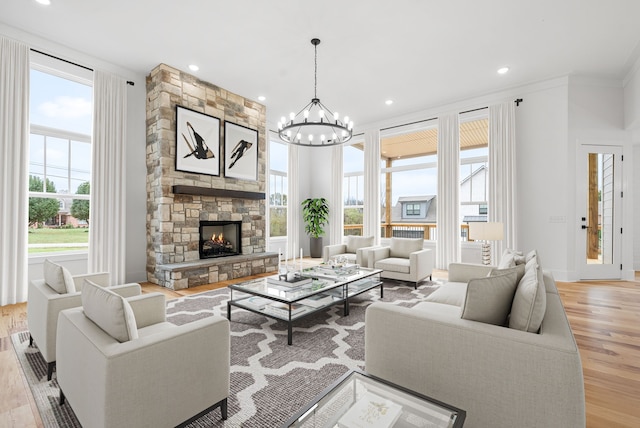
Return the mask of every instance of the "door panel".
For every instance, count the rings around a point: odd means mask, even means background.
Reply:
[[[606,146],[584,145],[579,148],[577,168],[577,192],[578,198],[577,205],[577,212],[580,217],[577,250],[579,256],[578,269],[580,279],[621,279],[620,261],[621,223],[621,159],[622,149],[618,146]]]

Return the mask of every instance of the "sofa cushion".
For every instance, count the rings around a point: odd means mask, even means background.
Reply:
[[[525,271],[525,264],[517,264],[513,267],[503,269],[497,268],[492,269],[488,276],[493,276],[506,274],[511,272],[515,272],[517,276],[516,285],[520,282],[524,275]]]
[[[503,326],[506,325],[508,317],[517,285],[517,274],[514,270],[504,274],[474,279],[470,280],[467,287],[466,296],[462,309],[461,318],[491,324]]]
[[[466,294],[467,283],[459,282],[447,282],[425,298],[425,301],[461,307],[463,305]]]
[[[70,272],[62,266],[45,259],[43,264],[44,272],[44,279],[46,284],[55,291],[60,294],[74,293],[76,290],[73,278]]]
[[[347,236],[346,251],[348,253],[356,253],[357,250],[361,248],[368,247],[372,246],[374,242],[374,237],[372,236],[365,237],[359,236]]]
[[[410,273],[410,260],[407,258],[397,258],[391,257],[384,259],[380,260],[375,263],[375,269],[381,269],[385,271],[392,272],[396,272],[408,274]]]
[[[511,249],[505,249],[501,257],[498,267],[500,269],[504,269],[516,266],[517,265],[525,263],[525,258],[522,252]]]
[[[109,335],[120,342],[124,342],[138,338],[138,332],[134,314],[132,308],[126,299],[117,294],[112,291],[102,287],[89,280],[85,280],[83,286],[81,297],[84,314]]]
[[[395,258],[409,258],[410,254],[423,249],[424,240],[421,238],[392,238],[390,242],[390,257]]]
[[[518,285],[514,296],[509,323],[509,327],[524,331],[538,333],[546,310],[546,293],[542,270],[538,263],[537,256],[532,256],[526,264],[524,276]]]

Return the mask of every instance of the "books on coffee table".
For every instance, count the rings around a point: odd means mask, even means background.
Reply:
[[[316,294],[302,300],[298,302],[298,303],[315,308],[318,308],[323,306],[334,301],[333,296],[329,294]]]
[[[379,396],[367,391],[363,395],[338,421],[338,427],[345,428],[354,428],[375,427],[379,428],[390,427],[396,422],[402,411],[402,406],[388,399]]]
[[[269,313],[283,317],[289,317],[289,304],[285,303],[277,302],[271,302],[264,307],[265,312]],[[291,303],[291,317],[299,313],[306,311],[307,307],[299,303]]]

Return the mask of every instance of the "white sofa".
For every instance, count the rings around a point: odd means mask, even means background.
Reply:
[[[83,307],[61,311],[58,322],[57,377],[60,388],[60,405],[70,405],[83,427],[173,427],[220,407],[223,419],[227,419],[227,400],[230,384],[230,345],[229,322],[225,317],[212,316],[179,326],[166,321],[165,296],[158,292],[124,299],[105,288],[85,286],[89,291],[83,291]]]
[[[463,409],[467,412],[465,428],[510,428],[514,427],[581,428],[585,426],[585,406],[583,376],[580,355],[552,276],[547,272],[542,273],[545,304],[538,333],[461,318],[467,306],[469,284],[473,278],[485,277],[492,267],[474,265],[452,264],[449,268],[449,283],[440,286],[441,294],[411,308],[385,303],[374,303],[366,310],[365,333],[365,369],[369,373]],[[514,295],[508,322],[512,324],[516,299]],[[482,288],[478,287],[480,299],[484,297]]]
[[[417,284],[428,276],[431,280],[433,270],[435,265],[435,259],[434,252],[429,249],[423,249],[424,240],[421,238],[391,238],[389,246],[374,248],[368,251],[369,262],[367,267],[378,269],[382,269],[381,277],[386,278],[410,282],[414,283],[414,288],[417,288]]]
[[[373,248],[377,248],[374,245],[374,236],[369,236],[365,237],[359,236],[347,236],[346,243],[329,245],[323,248],[323,260],[326,264],[331,259],[337,257],[343,257],[350,263],[354,263],[366,268],[368,265],[368,251]]]
[[[81,292],[84,280],[88,279],[100,285],[106,287],[111,285],[110,275],[106,273],[98,273],[72,276],[67,272],[63,272],[63,268],[57,269],[59,266],[45,260],[47,266],[46,279],[34,280],[29,281],[28,294],[27,317],[31,346],[35,342],[48,367],[47,372],[47,380],[51,380],[56,358],[56,334],[58,315],[62,310],[81,306]],[[140,285],[135,283],[120,285],[110,288],[124,297],[128,297],[140,294]],[[67,293],[66,280],[73,283]]]

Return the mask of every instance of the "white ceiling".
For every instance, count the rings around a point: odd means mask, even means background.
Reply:
[[[302,108],[313,96],[313,36],[322,39],[318,49],[318,96],[329,108],[351,116],[356,126],[532,82],[569,74],[623,79],[640,52],[640,0],[328,0],[313,2],[306,0],[103,0],[53,0],[48,8],[30,0],[1,0],[0,5],[0,22],[145,75],[161,62],[188,72],[188,64],[196,63],[201,69],[193,75],[250,99],[265,95],[269,123],[275,123],[281,115]],[[512,69],[507,75],[497,75],[496,70],[504,65]],[[395,101],[391,106],[384,105],[387,98]]]

